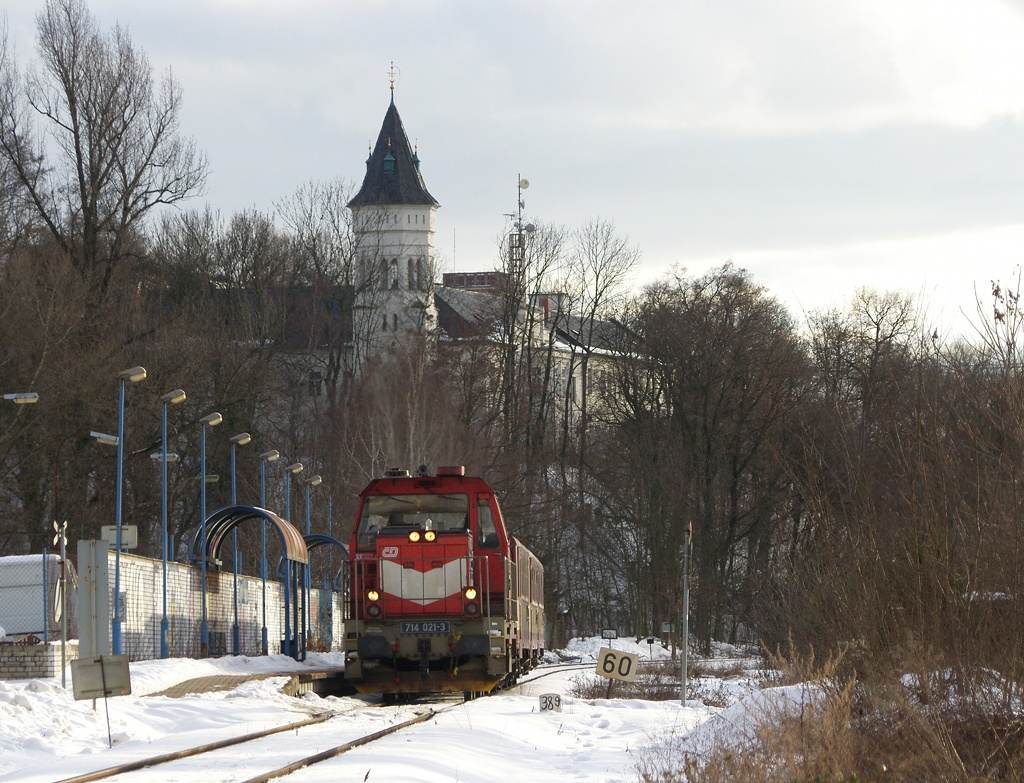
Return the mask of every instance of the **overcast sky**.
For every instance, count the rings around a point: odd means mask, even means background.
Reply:
[[[1024,243],[1024,0],[675,0],[671,2],[431,0],[92,0],[89,6],[104,27],[121,22],[158,71],[170,67],[185,91],[182,127],[208,155],[212,169],[204,201],[225,214],[251,207],[267,212],[306,181],[342,178],[358,183],[390,99],[387,72],[392,60],[399,71],[395,100],[410,138],[417,144],[425,183],[440,205],[436,245],[443,265],[460,270],[494,268],[497,239],[515,207],[517,179],[527,177],[526,212],[529,219],[573,227],[595,217],[609,220],[643,252],[642,284],[678,265],[697,275],[728,260],[749,271],[799,317],[801,312],[845,303],[859,286],[909,291],[927,302],[933,324],[948,333],[962,308],[975,320],[975,289],[987,299],[990,279],[1016,280]],[[34,16],[42,0],[6,0],[7,20],[20,63],[33,56]]]

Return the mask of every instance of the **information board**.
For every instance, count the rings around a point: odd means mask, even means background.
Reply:
[[[71,664],[74,698],[78,700],[131,694],[131,690],[128,654],[74,660]]]

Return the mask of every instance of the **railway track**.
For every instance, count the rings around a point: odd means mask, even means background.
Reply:
[[[316,713],[307,718],[281,726],[159,755],[131,761],[56,781],[56,783],[88,783],[92,781],[109,781],[116,783],[196,780],[197,759],[206,772],[204,779],[214,779],[236,783],[262,783],[284,777],[298,770],[336,757],[354,748],[366,745],[426,721],[463,703],[462,697],[453,694],[445,697],[439,696],[423,702],[392,706],[373,703],[343,711]],[[357,729],[345,726],[344,718],[364,715],[370,711],[380,711],[382,720],[398,720],[376,731],[360,735]],[[568,669],[593,669],[593,664],[564,665],[538,668],[501,693],[517,693],[520,687]],[[207,776],[210,769],[217,769],[217,778]]]
[[[428,720],[456,704],[438,707],[436,703],[422,705],[422,709],[412,706],[413,716],[369,734],[350,737],[343,742],[304,755],[303,748],[322,747],[326,740],[333,744],[346,733],[339,719],[368,710],[389,710],[399,716],[411,708],[387,708],[380,705],[371,705],[340,713],[321,713],[290,724],[157,756],[137,760],[63,779],[55,783],[85,783],[102,780],[129,783],[133,781],[176,780],[194,779],[195,758],[202,757],[205,770],[217,769],[222,776],[217,780],[230,780],[239,783],[264,783],[316,764]],[[190,760],[185,771],[173,771],[176,763]],[[246,754],[244,764],[238,764],[239,752]],[[329,722],[333,722],[329,730],[323,727]]]

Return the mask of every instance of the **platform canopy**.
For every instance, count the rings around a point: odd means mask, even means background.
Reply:
[[[210,514],[206,520],[206,541],[204,546],[200,546],[201,528],[197,530],[192,549],[193,560],[198,563],[203,552],[208,558],[207,562],[212,562],[216,559],[225,538],[230,532],[239,526],[259,522],[266,522],[277,532],[283,548],[285,559],[291,561],[308,565],[308,551],[303,536],[296,527],[273,512],[262,508],[245,505],[235,505],[221,508]]]

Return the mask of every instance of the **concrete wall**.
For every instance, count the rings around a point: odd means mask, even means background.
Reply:
[[[59,677],[61,672],[62,653],[60,641],[47,644],[0,644],[0,680],[31,679],[54,677]],[[78,641],[69,641],[64,652],[67,664],[78,658]]]

